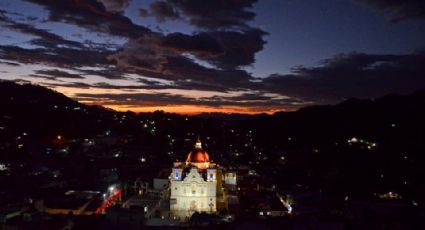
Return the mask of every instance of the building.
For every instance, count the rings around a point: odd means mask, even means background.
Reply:
[[[220,206],[219,204],[223,197],[222,182],[222,177],[221,170],[215,163],[211,162],[208,153],[202,149],[201,141],[198,139],[192,151],[190,151],[185,162],[175,162],[170,179],[170,188],[171,192],[170,199],[170,214],[175,217],[184,218],[189,218],[193,213],[197,212],[216,213]]]
[[[224,183],[226,188],[231,191],[235,191],[237,186],[237,181],[236,172],[234,171],[229,171],[224,174]]]

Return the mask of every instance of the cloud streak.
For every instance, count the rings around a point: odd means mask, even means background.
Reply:
[[[130,38],[136,38],[150,32],[148,28],[135,24],[128,18],[122,15],[121,13],[128,5],[128,1],[121,1],[105,0],[101,1],[91,0],[64,0],[60,1],[52,0],[25,0],[43,6],[49,11],[48,21],[55,22],[60,22],[72,24],[92,30],[92,31],[105,33],[116,36],[120,36]]]
[[[394,0],[355,0],[355,2],[369,6],[382,12],[388,17],[391,22],[398,22],[410,19],[416,19],[425,20],[425,2],[420,0],[400,0],[402,1]]]
[[[253,20],[256,15],[252,10],[253,5],[258,1],[256,0],[246,0],[242,1],[238,0],[205,0],[201,1],[193,0],[167,0],[163,1],[155,1],[149,6],[150,10],[150,13],[143,13],[142,16],[154,16],[158,21],[171,20],[181,20],[200,28],[210,29],[240,27],[249,27],[247,22]],[[141,12],[148,12],[145,8]]]

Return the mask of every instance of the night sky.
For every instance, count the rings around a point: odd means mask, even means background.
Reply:
[[[425,1],[419,0],[394,1],[388,0],[181,0],[0,0],[0,79],[35,83],[55,90],[84,103],[101,105],[123,111],[130,110],[135,112],[160,110],[182,113],[215,112],[256,113],[294,110],[308,105],[337,103],[352,97],[365,98],[375,98],[390,93],[409,93],[425,88]]]

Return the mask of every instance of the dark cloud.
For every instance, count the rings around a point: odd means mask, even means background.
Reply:
[[[150,10],[151,14],[157,18],[157,20],[161,22],[167,19],[176,19],[180,18],[180,16],[178,12],[173,6],[168,3],[164,1],[156,1],[151,4],[149,8],[150,8]],[[141,14],[142,16],[144,15],[142,14]]]
[[[60,87],[79,88],[87,88],[108,89],[117,89],[125,91],[133,91],[145,89],[150,90],[171,89],[174,87],[172,86],[161,85],[156,83],[155,83],[140,85],[141,84],[123,85],[116,85],[104,82],[100,82],[91,84],[87,84],[85,83],[81,85],[75,85],[75,81],[74,83],[50,83],[50,86]]]
[[[62,81],[53,76],[40,75],[36,74],[31,74],[29,75],[28,76],[28,77],[37,78],[48,80],[61,82]]]
[[[277,106],[281,108],[283,107],[287,108],[291,107],[295,103],[304,103],[296,98],[292,98],[286,97],[284,98],[276,96],[277,95],[271,96],[267,95],[261,92],[257,92],[255,93],[246,93],[236,96],[222,96],[204,97],[200,98],[200,101],[203,101],[205,104],[217,106],[223,105],[236,106],[240,106],[244,105],[251,106],[264,106],[268,107],[272,106],[276,107]]]
[[[182,53],[185,52],[193,53],[199,56],[215,56],[224,53],[223,47],[216,38],[215,38],[208,33],[203,32],[201,33],[197,33],[193,35],[189,35],[181,33],[172,33],[162,37],[158,37],[158,45],[162,48],[168,48]]]
[[[145,76],[170,80],[174,81],[177,87],[209,90],[226,91],[251,87],[253,76],[240,68],[253,64],[255,60],[255,54],[264,48],[265,42],[263,38],[267,33],[260,29],[251,27],[247,23],[256,16],[251,10],[256,0],[241,1],[237,0],[207,0],[203,1],[181,0],[154,1],[149,7],[149,11],[141,8],[140,15],[145,16],[154,16],[159,20],[181,20],[202,29],[191,34],[175,33],[166,34],[158,33],[147,33],[136,39],[132,39],[124,48],[114,55],[109,56],[109,60],[114,60],[120,68]]]
[[[175,33],[169,34],[160,39],[158,47],[171,49],[178,53],[190,53],[200,59],[208,62],[211,64],[223,69],[231,69],[252,64],[255,62],[255,54],[263,49],[265,42],[262,38],[266,33],[261,30],[252,28],[241,31],[213,31],[195,33],[194,35],[187,35],[180,33]]]
[[[62,37],[47,30],[37,28],[33,25],[28,23],[23,22],[19,22],[15,19],[13,19],[7,16],[8,12],[2,11],[0,14],[0,18],[1,26],[6,29],[18,32],[29,35],[35,36],[41,38],[34,40],[39,40],[46,43],[48,42],[50,46],[65,45],[76,48],[82,48],[82,44],[78,42],[67,40]]]
[[[149,16],[149,12],[145,9],[141,8],[139,10],[139,14],[141,17],[145,17]]]
[[[425,88],[425,79],[424,75],[425,71],[425,55],[421,54],[399,55],[374,55],[359,53],[352,53],[338,55],[333,58],[324,61],[321,66],[315,67],[299,67],[294,69],[292,74],[284,75],[275,74],[265,79],[262,84],[262,89],[301,99],[307,101],[312,101],[318,103],[334,103],[351,97],[368,98],[375,98],[390,93],[408,93],[421,88]]]
[[[7,23],[7,24],[2,27],[7,28],[11,30],[18,31],[22,33],[36,36],[40,37],[44,39],[56,41],[63,41],[63,39],[61,36],[51,33],[46,30],[40,29],[35,28],[35,27],[28,24],[15,22],[15,21],[9,18],[5,17],[1,18],[0,16],[0,20]]]
[[[91,88],[91,85],[83,82],[74,82],[59,84],[61,83],[52,83],[44,82],[40,84],[42,85],[50,88],[63,87],[76,88],[83,89],[87,89]]]
[[[264,42],[263,37],[266,33],[259,29],[251,28],[246,30],[236,32],[222,31],[210,32],[208,35],[216,39],[222,47],[223,53],[220,55],[213,56],[215,55],[207,56],[197,55],[198,58],[203,59],[221,68],[230,69],[253,64],[255,61],[255,54],[260,51],[264,48],[265,40]]]
[[[277,99],[259,94],[244,94],[239,96],[229,97],[218,97],[220,96],[208,97],[194,98],[176,94],[164,93],[122,93],[118,94],[104,93],[100,94],[80,93],[75,95],[76,100],[80,100],[98,102],[100,101],[103,105],[122,105],[138,107],[149,106],[162,106],[185,105],[194,105],[212,107],[232,106],[267,107],[280,107],[284,104],[290,106],[291,103],[297,101],[290,99]]]
[[[165,74],[172,74],[173,77],[177,77],[181,80],[186,80],[193,84],[193,83],[204,84],[212,86],[220,87],[222,91],[241,89],[248,87],[252,85],[250,81],[253,78],[250,74],[243,70],[238,70],[234,69],[230,70],[223,70],[212,68],[208,68],[198,64],[188,58],[179,56],[180,57],[169,57],[168,62],[164,64]]]
[[[158,37],[151,38],[149,37],[130,44],[122,51],[109,57],[112,60],[116,61],[118,67],[143,76],[147,76],[155,78],[160,78],[174,81],[177,86],[186,87],[192,87],[195,89],[226,91],[232,89],[248,87],[251,83],[252,76],[245,71],[234,69],[219,69],[206,67],[197,63],[188,57],[185,57],[182,52],[174,50],[158,45]]]
[[[388,16],[389,19],[393,22],[398,22],[403,20],[412,19],[421,19],[421,20],[425,19],[425,1],[421,0],[353,0],[356,2],[370,6],[381,11]]]
[[[171,80],[174,84],[170,88],[220,91],[226,91],[253,87],[252,76],[240,68],[254,63],[256,53],[263,49],[265,42],[262,38],[266,33],[259,29],[247,26],[246,22],[252,19],[256,14],[248,13],[255,1],[206,1],[201,4],[199,2],[169,1],[154,2],[149,9],[156,14],[170,10],[168,18],[179,17],[178,11],[184,13],[184,17],[190,17],[189,22],[193,24],[204,21],[208,24],[220,24],[223,30],[216,30],[198,31],[191,35],[180,33],[163,34],[140,28],[115,10],[110,10],[111,6],[125,6],[129,1],[64,0],[59,2],[51,0],[26,0],[44,6],[49,12],[48,20],[73,24],[96,31],[100,31],[115,35],[126,36],[130,38],[129,42],[117,52],[112,53],[111,48],[96,43],[94,47],[89,44],[70,41],[64,39],[60,36],[25,24],[19,25],[20,32],[32,34],[41,38],[31,40],[30,43],[43,48],[28,49],[17,46],[0,46],[0,57],[22,63],[35,63],[77,70],[84,75],[97,75],[110,79],[124,79],[125,73],[132,73],[153,78]],[[147,83],[147,87],[163,88],[163,85]],[[102,70],[82,69],[87,66],[94,67],[102,67]],[[120,33],[121,29],[126,32]]]
[[[192,25],[202,28],[206,28],[210,29],[232,27],[246,27],[248,21],[255,19],[255,13],[251,11],[252,7],[258,0],[201,0],[203,1],[195,0],[167,0],[165,1],[155,1],[150,6],[150,14],[156,17],[160,21],[167,19],[178,19],[186,21]]]
[[[146,93],[130,93],[110,94],[108,93],[100,94],[80,93],[75,95],[76,99],[79,100],[102,101],[102,105],[126,105],[149,106],[161,106],[181,104],[185,104],[189,103],[194,99],[187,98],[181,95],[174,95],[166,93],[156,93],[152,94]]]
[[[252,76],[244,70],[240,70],[239,67],[252,64],[255,60],[255,53],[261,50],[265,42],[261,37],[265,34],[261,30],[253,29],[237,32],[227,31],[215,31],[201,32],[190,35],[179,33],[175,33],[164,35],[158,33],[154,34],[146,35],[136,40],[131,41],[119,52],[113,55],[109,56],[109,60],[114,60],[120,68],[140,75],[176,81],[178,85],[183,86],[188,84],[188,80],[193,87],[212,88],[219,91],[237,88],[244,88],[251,85]],[[205,66],[197,61],[204,61],[214,66]],[[187,54],[193,55],[193,58],[187,56]]]
[[[75,69],[77,70],[85,75],[95,75],[100,76],[104,78],[112,80],[117,79],[126,79],[124,70],[120,70],[114,67],[109,66],[102,69]]]
[[[148,28],[135,24],[128,18],[124,16],[120,12],[113,8],[117,6],[125,6],[129,1],[119,1],[105,0],[101,1],[91,0],[63,0],[59,1],[55,0],[25,0],[44,6],[49,12],[48,21],[70,23],[93,31],[107,33],[113,35],[134,38],[136,38],[150,32]]]
[[[41,75],[45,75],[50,76],[56,79],[57,78],[61,78],[78,79],[84,79],[86,78],[78,74],[74,74],[59,70],[36,70],[35,73]]]
[[[19,65],[21,64],[12,62],[4,61],[0,61],[0,64],[11,66],[21,66]]]
[[[212,91],[223,92],[223,87],[216,87],[212,86],[188,82],[180,82],[173,84],[161,84],[157,82],[149,81],[141,81],[141,78],[136,81],[143,84],[137,84],[137,83],[129,85],[116,85],[104,82],[100,82],[91,84],[81,84],[80,87],[74,83],[76,82],[70,83],[61,82],[59,83],[49,83],[49,86],[61,87],[76,88],[83,88],[112,89],[116,89],[126,91],[149,90],[177,89],[182,90],[203,90]],[[35,77],[47,79],[52,80],[58,80],[55,78],[42,75],[30,75],[31,77]]]
[[[105,58],[110,54],[111,56],[112,52],[107,50],[89,50],[91,49],[80,50],[68,48],[64,48],[46,49],[42,48],[30,49],[23,48],[16,46],[8,46],[0,45],[0,58],[7,60],[12,60],[19,63],[28,64],[43,64],[51,66],[67,68],[88,66],[109,65],[113,63]]]
[[[106,10],[106,11],[114,13],[120,13],[122,12],[129,6],[130,0],[100,0],[98,1],[102,2]]]

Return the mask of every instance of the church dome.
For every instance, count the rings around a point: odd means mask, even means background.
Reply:
[[[193,163],[204,163],[209,162],[209,156],[207,152],[205,150],[201,149],[195,149],[189,153],[187,158],[186,161],[186,162]]]
[[[189,153],[186,160],[186,163],[191,163],[191,164],[196,166],[199,168],[203,168],[207,167],[208,163],[210,162],[208,153],[204,150],[202,149],[202,145],[199,139],[198,139],[193,150],[190,152]]]

